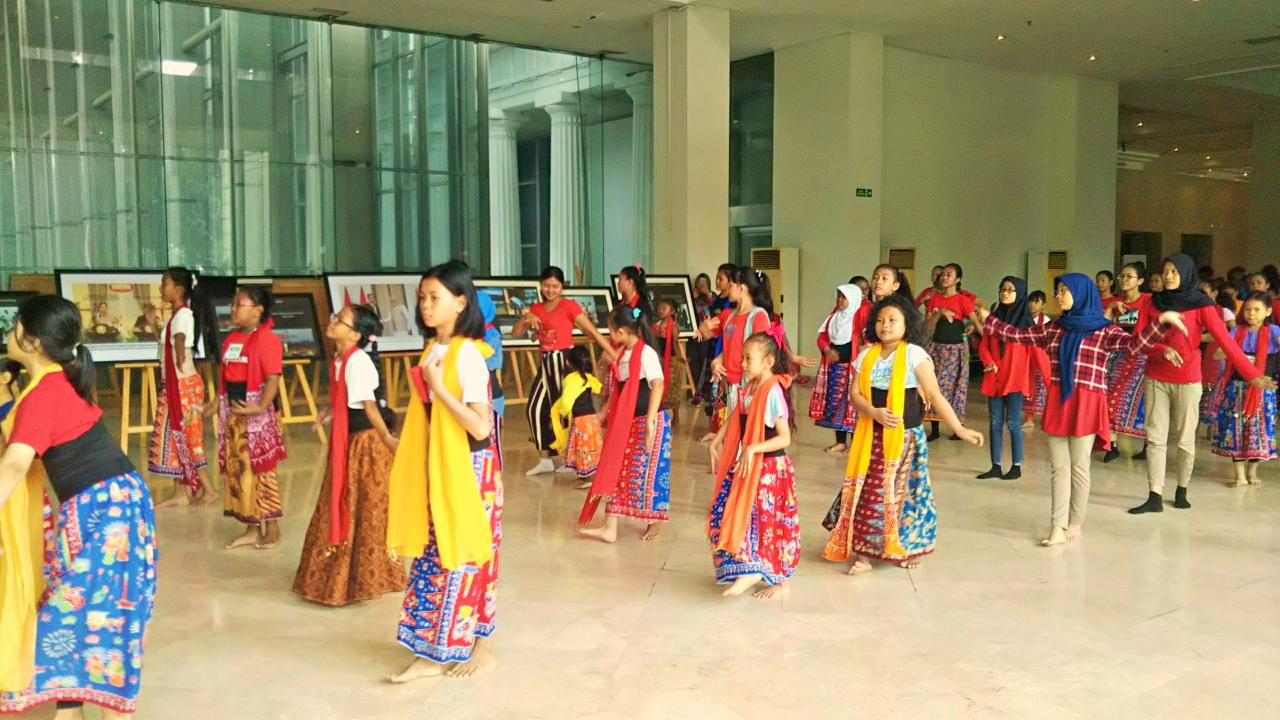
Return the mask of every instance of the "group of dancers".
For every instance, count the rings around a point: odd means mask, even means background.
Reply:
[[[792,385],[802,368],[819,365],[809,416],[836,435],[828,453],[848,453],[843,479],[823,523],[830,534],[821,555],[858,576],[880,562],[915,568],[936,546],[937,510],[929,478],[928,449],[945,425],[951,439],[983,446],[984,435],[965,426],[971,333],[981,337],[982,391],[990,402],[991,478],[1021,477],[1023,420],[1038,413],[1049,442],[1053,490],[1047,546],[1080,538],[1088,500],[1091,453],[1113,448],[1111,433],[1145,434],[1150,497],[1132,513],[1161,512],[1168,444],[1177,446],[1175,507],[1186,508],[1203,387],[1201,335],[1208,336],[1207,363],[1221,357],[1226,369],[1212,380],[1215,452],[1233,458],[1241,483],[1256,482],[1257,463],[1275,457],[1275,376],[1280,374],[1280,341],[1270,280],[1239,299],[1233,335],[1186,255],[1164,261],[1157,293],[1138,291],[1147,271],[1137,263],[1121,268],[1118,296],[1100,278],[1068,273],[1055,281],[1056,318],[1043,314],[1046,299],[1017,277],[1004,277],[990,306],[963,289],[960,265],[935,268],[932,286],[913,298],[905,274],[887,263],[836,288],[833,310],[819,328],[817,363],[790,349],[766,275],[753,268],[722,265],[714,281],[700,277],[697,332],[690,351],[694,402],[709,408],[708,456],[715,481],[705,527],[715,581],[729,597],[754,589],[760,599],[785,595],[801,556],[795,468],[787,453],[797,424]],[[468,266],[455,260],[427,270],[418,287],[418,321],[426,346],[409,374],[413,396],[402,419],[387,408],[376,358],[379,316],[361,304],[339,308],[324,331],[331,344],[328,465],[292,588],[303,599],[333,607],[404,591],[396,637],[413,658],[390,682],[442,675],[465,678],[492,663],[503,502],[501,339],[490,298],[477,292]],[[154,606],[157,550],[152,498],[142,477],[107,434],[93,398],[94,375],[77,306],[56,296],[38,296],[20,306],[0,380],[3,450],[0,460],[0,641],[0,713],[57,701],[61,717],[79,717],[82,702],[100,705],[112,718],[135,710],[146,629]],[[526,407],[531,439],[540,457],[527,476],[572,472],[586,495],[576,524],[582,537],[617,543],[622,519],[641,523],[643,540],[655,539],[671,513],[671,409],[686,399],[669,390],[677,338],[670,305],[654,311],[642,267],[622,268],[607,337],[564,292],[564,273],[554,266],[541,273],[542,301],[529,308],[512,331],[535,336],[542,358]],[[203,422],[217,414],[217,454],[224,514],[245,527],[226,547],[270,550],[278,546],[283,510],[276,470],[287,454],[277,410],[283,350],[271,327],[273,297],[262,285],[241,288],[231,302],[234,327],[220,347],[217,396],[210,403],[191,359],[203,331],[198,280],[182,267],[164,273],[163,294],[174,310],[160,337],[161,389],[147,470],[175,481],[174,495],[158,506],[213,503],[218,497],[206,469]],[[575,328],[600,350],[601,365],[573,338]],[[1009,434],[1013,464],[1002,470],[1003,436]],[[44,496],[46,477],[59,505],[52,513]]]

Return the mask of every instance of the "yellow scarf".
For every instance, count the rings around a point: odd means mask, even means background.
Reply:
[[[582,373],[575,371],[567,375],[564,379],[562,392],[560,398],[551,410],[551,416],[554,434],[554,440],[550,448],[562,453],[567,449],[569,427],[574,405],[581,394],[589,389],[594,393],[599,394],[603,386],[599,379],[589,374],[584,381]]]
[[[824,558],[834,561],[846,561],[853,555],[851,525],[853,512],[870,468],[876,422],[869,415],[860,413],[852,441],[842,494],[840,520],[823,553]],[[884,461],[884,478],[885,506],[890,508],[895,501],[893,479],[896,475],[905,442],[905,427],[900,423],[896,428],[882,427],[882,450]],[[890,412],[902,418],[905,404],[907,365],[907,344],[904,340],[895,348],[887,405]],[[882,346],[878,343],[868,350],[858,375],[859,393],[870,402],[872,397],[871,381],[875,364],[880,358]],[[886,513],[886,523],[896,525],[884,528],[886,543],[897,542],[896,518],[893,513]],[[893,552],[892,548],[886,547],[886,552]]]
[[[0,510],[0,605],[0,660],[0,691],[22,691],[30,686],[34,670],[35,642],[38,600],[44,591],[43,560],[43,513],[46,500],[44,491],[45,475],[43,464],[37,458],[29,468],[25,481],[16,487]],[[1,426],[6,441],[11,434],[18,409],[25,397],[49,374],[62,371],[61,365],[53,364],[36,373],[28,385],[17,397],[13,407]]]
[[[387,540],[389,550],[400,556],[417,557],[423,554],[433,528],[442,566],[449,570],[458,570],[468,563],[483,565],[493,558],[492,532],[482,496],[476,483],[467,432],[442,402],[433,402],[429,423],[422,403],[415,397],[409,404],[389,481],[389,502]],[[486,359],[493,351],[485,343],[465,338],[452,338],[444,358],[444,381],[446,393],[461,399],[461,386],[457,359],[460,348],[466,343],[474,343]],[[419,364],[424,365],[435,342],[431,341],[423,352]]]

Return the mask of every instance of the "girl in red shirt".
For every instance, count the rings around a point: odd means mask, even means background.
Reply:
[[[1108,398],[1109,414],[1112,432],[1146,440],[1144,392],[1147,356],[1140,353],[1114,353],[1109,360],[1107,379],[1109,391]],[[1150,324],[1150,295],[1140,291],[1148,273],[1143,263],[1136,262],[1123,265],[1117,279],[1120,293],[1106,304],[1106,317],[1123,329],[1132,333]],[[1105,464],[1119,457],[1118,443],[1113,443],[1102,458]],[[1136,460],[1146,459],[1145,444],[1143,449],[1132,457]]]
[[[925,329],[926,335],[932,334],[932,339],[926,347],[934,363],[940,388],[957,417],[963,422],[965,415],[968,383],[969,355],[964,323],[967,318],[978,328],[980,324],[972,295],[961,292],[958,284],[964,274],[960,265],[953,263],[945,266],[939,278],[940,289],[925,301],[926,322]],[[929,411],[924,418],[932,423],[929,441],[939,438],[939,423],[943,418]],[[952,439],[960,439],[953,434]]]
[[[226,546],[230,549],[251,545],[259,549],[271,549],[278,545],[280,537],[279,521],[283,514],[276,465],[286,457],[283,435],[275,407],[282,371],[283,345],[272,330],[271,309],[274,300],[270,290],[263,285],[240,288],[232,300],[231,322],[237,327],[225,339],[221,352],[220,393],[217,404],[210,404],[205,410],[206,417],[219,413],[218,438],[219,467],[224,479],[224,514],[245,524],[245,531]]]
[[[725,393],[724,413],[726,418],[732,418],[740,388],[744,383],[743,362],[743,345],[747,337],[771,328],[773,305],[770,282],[767,276],[752,267],[741,267],[735,273],[734,282],[730,289],[730,298],[737,306],[722,312],[717,325],[721,332],[723,340],[722,354],[713,362],[713,373],[722,383]],[[721,446],[727,429],[726,423],[722,422],[711,442],[712,449]],[[712,452],[711,462],[713,469],[720,458]]]
[[[565,373],[565,353],[573,344],[573,331],[576,326],[598,344],[611,361],[617,356],[615,350],[577,303],[562,296],[565,283],[563,271],[556,266],[548,266],[540,275],[542,302],[535,304],[525,312],[512,328],[512,336],[520,337],[532,328],[538,340],[540,352],[539,372],[530,391],[526,413],[540,459],[525,475],[532,476],[556,472],[557,467],[553,460],[555,436],[551,413],[563,390],[563,380]]]
[[[984,369],[982,392],[989,400],[990,415],[989,422],[991,468],[985,473],[978,475],[978,479],[1016,479],[1021,477],[1020,467],[1023,459],[1022,419],[1024,399],[1033,392],[1037,357],[1034,353],[1034,346],[1028,343],[1006,342],[994,336],[985,336],[978,348]],[[1025,281],[1018,277],[1008,276],[1002,280],[998,290],[998,305],[993,315],[1013,327],[1021,329],[1031,327],[1034,321],[1028,306],[1028,294]],[[1009,429],[1012,465],[1006,474],[1001,468],[1003,428],[1006,424]]]
[[[1227,361],[1243,380],[1263,389],[1275,388],[1275,383],[1254,367],[1227,331],[1219,308],[1200,290],[1194,261],[1186,254],[1176,253],[1164,262],[1162,276],[1163,290],[1153,296],[1152,302],[1156,312],[1178,312],[1188,333],[1168,332],[1150,355],[1147,370],[1146,392],[1147,466],[1149,493],[1146,502],[1129,510],[1131,514],[1162,512],[1168,444],[1171,439],[1178,447],[1177,486],[1174,507],[1181,509],[1190,508],[1187,493],[1195,459],[1195,436],[1202,385],[1202,361],[1199,343],[1205,330],[1225,353]]]

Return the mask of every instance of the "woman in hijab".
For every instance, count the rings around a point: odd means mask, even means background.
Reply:
[[[991,468],[977,477],[981,479],[1018,479],[1023,458],[1022,422],[1024,400],[1033,392],[1038,360],[1044,361],[1043,374],[1048,375],[1047,357],[1030,344],[1004,341],[995,336],[984,336],[978,348],[984,371],[982,392],[989,399],[990,419],[989,427]],[[1027,329],[1035,323],[1029,307],[1026,281],[1018,277],[1006,276],[998,286],[998,303],[993,316],[1016,329]],[[1006,474],[1001,468],[1003,426],[1009,427],[1012,465]]]
[[[1191,508],[1186,495],[1195,459],[1195,437],[1200,399],[1203,391],[1200,340],[1206,331],[1224,353],[1228,362],[1244,381],[1264,389],[1274,388],[1274,381],[1260,372],[1243,352],[1228,332],[1219,308],[1200,288],[1194,261],[1187,254],[1177,253],[1165,260],[1162,273],[1162,290],[1153,294],[1152,305],[1161,314],[1177,313],[1186,329],[1183,333],[1166,332],[1149,356],[1145,391],[1149,494],[1144,503],[1129,510],[1132,515],[1163,511],[1163,497],[1169,442],[1174,442],[1178,448],[1177,485],[1174,507],[1181,509]]]
[[[1055,545],[1080,538],[1089,495],[1091,451],[1096,437],[1110,446],[1110,425],[1107,400],[1106,360],[1111,352],[1147,352],[1161,337],[1174,335],[1163,330],[1168,324],[1185,331],[1178,313],[1166,313],[1140,333],[1130,334],[1103,317],[1100,296],[1092,279],[1078,272],[1059,277],[1055,283],[1055,297],[1063,315],[1045,325],[1035,324],[1021,329],[993,315],[986,316],[984,338],[992,336],[1006,343],[1034,344],[1046,350],[1050,361],[1050,388],[1041,428],[1049,438],[1052,486],[1051,529],[1041,545]]]
[[[818,426],[834,430],[836,442],[824,450],[828,453],[844,453],[848,446],[848,435],[856,426],[856,412],[850,400],[849,364],[856,355],[862,330],[857,321],[863,298],[863,292],[855,284],[844,284],[837,287],[835,308],[823,322],[818,330],[818,345],[822,359],[810,405],[810,416]]]

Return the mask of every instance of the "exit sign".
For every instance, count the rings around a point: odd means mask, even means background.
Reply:
[[[872,197],[872,188],[856,188],[856,197],[863,198],[868,198]]]

